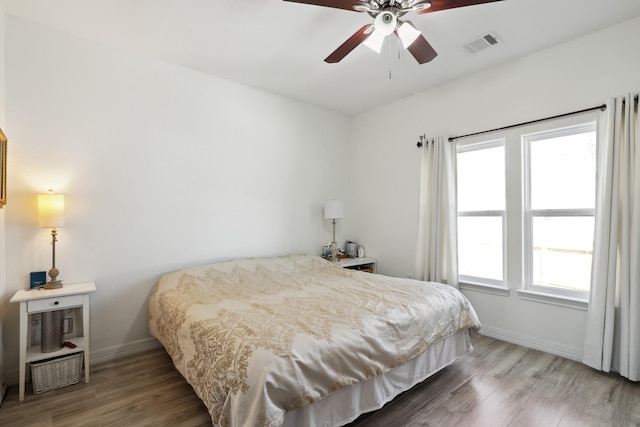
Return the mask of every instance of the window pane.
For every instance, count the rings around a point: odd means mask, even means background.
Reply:
[[[568,209],[595,208],[595,173],[596,169],[595,154],[595,148],[596,138],[595,131],[530,141],[531,189],[531,209]]]
[[[589,292],[591,270],[594,224],[594,217],[534,217],[532,225],[533,241],[533,283],[537,285],[552,286]]]
[[[502,217],[458,217],[458,259],[460,275],[499,280],[503,280],[502,240]]]
[[[504,210],[505,206],[505,192],[504,146],[495,147],[457,153],[457,175],[458,211],[471,211]]]

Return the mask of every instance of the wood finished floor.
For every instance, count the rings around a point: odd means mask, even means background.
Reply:
[[[477,335],[473,337],[474,351],[433,377],[400,396],[380,410],[362,416],[348,427],[461,426],[640,426],[640,384],[632,383],[617,376],[598,373],[580,363]],[[206,409],[174,367],[164,350],[158,349],[92,367],[91,383],[82,383],[34,396],[28,386],[25,401],[17,403],[18,387],[11,387],[0,412],[0,426],[211,426]]]

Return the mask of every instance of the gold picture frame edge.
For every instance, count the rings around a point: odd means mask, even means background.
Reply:
[[[0,209],[6,205],[7,201],[7,138],[0,127]]]

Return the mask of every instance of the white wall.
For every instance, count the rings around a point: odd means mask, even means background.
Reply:
[[[352,223],[352,239],[366,245],[369,254],[379,259],[378,272],[403,277],[414,272],[419,184],[420,156],[416,143],[420,134],[453,136],[499,127],[599,105],[609,97],[640,89],[640,60],[637,43],[640,38],[640,18],[630,21],[465,78],[361,115],[355,119],[352,160],[353,184],[351,198],[357,208],[352,214],[361,221]],[[497,336],[575,358],[581,356],[586,312],[521,300],[513,290],[508,298],[467,291],[467,295],[475,306],[487,332]],[[510,289],[519,289],[522,283],[510,282]]]
[[[9,187],[11,199],[7,207],[7,295],[27,286],[29,272],[51,268],[50,230],[38,228],[36,194],[51,188],[66,195],[66,226],[58,230],[57,265],[65,282],[96,281],[98,290],[91,298],[92,355],[148,338],[147,301],[151,288],[162,273],[185,266],[234,257],[297,253],[320,253],[321,245],[330,240],[330,224],[323,220],[322,205],[332,197],[344,199],[342,177],[348,161],[341,155],[351,124],[347,117],[207,75],[74,38],[7,15],[6,30],[7,127],[11,136]],[[5,303],[6,365],[17,371],[18,307]]]
[[[5,214],[6,210],[4,208],[0,210],[0,404],[2,400],[3,390],[3,385],[5,377],[4,346],[3,328],[7,301],[9,298],[6,291],[6,251],[5,238],[6,234],[5,223]],[[5,76],[4,32],[4,22],[5,18],[2,1],[0,3],[0,128],[5,129]]]

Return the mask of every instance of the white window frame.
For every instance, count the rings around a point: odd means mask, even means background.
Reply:
[[[459,276],[460,289],[508,297],[511,291],[515,291],[520,299],[580,310],[588,310],[588,294],[584,292],[574,292],[570,290],[557,292],[557,288],[547,289],[543,287],[530,287],[530,267],[526,267],[525,240],[526,224],[531,220],[526,216],[524,179],[528,174],[525,158],[525,147],[522,141],[523,135],[541,133],[588,124],[596,123],[597,145],[601,137],[602,130],[599,125],[600,111],[595,111],[587,113],[502,129],[456,140],[457,150],[469,150],[490,142],[503,141],[505,148],[505,215],[503,223],[503,283],[497,285],[481,278]],[[580,212],[565,212],[569,214],[577,214]]]
[[[522,133],[523,161],[522,177],[523,181],[523,248],[524,292],[520,296],[530,296],[535,295],[551,297],[555,296],[576,302],[580,306],[589,299],[589,292],[562,288],[553,286],[546,286],[533,283],[533,240],[532,230],[534,218],[547,217],[595,217],[595,208],[575,209],[531,209],[531,157],[530,153],[531,143],[540,140],[589,132],[597,132],[596,121],[575,125],[565,126],[557,125],[552,129],[531,133]],[[594,188],[597,183],[593,182]]]
[[[462,285],[473,289],[479,286],[485,287],[488,292],[500,294],[508,294],[506,286],[506,253],[507,249],[506,238],[506,199],[505,201],[505,208],[500,210],[463,211],[457,210],[457,217],[500,217],[502,224],[502,280],[473,276],[463,275],[459,273],[459,281]],[[458,142],[456,148],[456,154],[500,147],[505,148],[505,139],[492,139],[480,142]],[[503,160],[506,174],[506,156]],[[506,198],[506,189],[504,189],[505,193]]]

